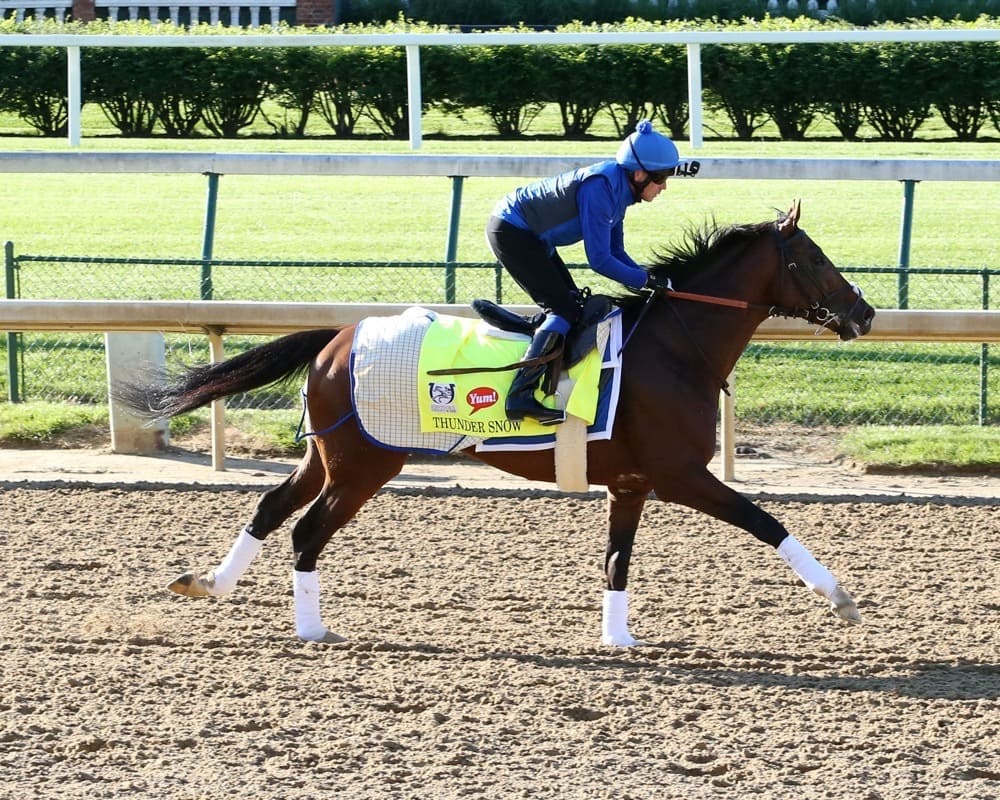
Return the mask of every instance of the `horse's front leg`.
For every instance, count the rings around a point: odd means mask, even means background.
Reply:
[[[242,529],[227,554],[215,569],[207,573],[186,572],[168,584],[167,588],[181,595],[192,597],[220,596],[230,593],[258,555],[267,536],[281,525],[295,512],[316,497],[322,489],[325,473],[321,460],[311,442],[302,460],[290,476],[279,486],[266,492],[258,503],[251,521]]]
[[[683,504],[746,530],[762,542],[776,549],[778,555],[795,573],[809,589],[829,601],[832,609],[840,618],[852,623],[861,623],[861,618],[853,598],[840,586],[836,577],[824,566],[792,535],[774,517],[722,482],[703,467],[693,467],[684,473],[684,478],[658,482],[655,491],[661,499]]]
[[[628,627],[629,602],[627,586],[628,573],[635,536],[648,492],[648,487],[608,487],[608,538],[605,559],[605,585],[602,614],[602,644],[623,647],[645,644],[632,636]]]

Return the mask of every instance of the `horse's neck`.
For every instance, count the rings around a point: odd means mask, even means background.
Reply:
[[[761,286],[762,278],[745,267],[743,258],[739,264],[731,263],[732,273],[725,276],[725,280],[709,275],[684,285],[683,291],[706,296],[704,301],[675,298],[657,301],[650,327],[659,348],[668,350],[670,359],[709,367],[720,378],[725,378],[736,364],[758,326],[767,316],[766,286]],[[708,298],[740,300],[753,304],[750,308],[744,309],[712,303]]]
[[[694,308],[680,309],[689,324],[694,324],[707,335],[713,330],[717,330],[722,344],[720,351],[728,354],[725,360],[730,369],[744,350],[758,326],[767,317],[767,308],[773,305],[774,260],[769,251],[770,243],[762,238],[751,243],[747,247],[719,260],[714,268],[697,277],[685,290],[710,296],[746,302],[750,307],[744,310],[707,303],[690,303]]]
[[[670,305],[661,316],[665,323],[663,327],[672,341],[671,350],[689,350],[703,352],[717,369],[728,375],[745,349],[757,327],[766,316],[766,312],[756,308],[745,310],[706,303],[682,300],[670,300]]]

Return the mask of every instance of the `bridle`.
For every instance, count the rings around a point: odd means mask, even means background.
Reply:
[[[862,289],[855,283],[824,294],[821,284],[811,269],[801,268],[790,252],[789,243],[806,233],[799,228],[789,237],[784,237],[776,225],[773,232],[783,266],[779,274],[781,281],[788,274],[806,298],[815,293],[819,298],[806,307],[791,307],[759,304],[737,299],[679,291],[671,289],[650,292],[649,296],[622,345],[623,350],[655,298],[660,295],[678,299],[746,310],[765,310],[768,317],[799,318],[820,326],[815,333],[819,334],[822,328],[842,324],[854,314],[863,297]],[[831,310],[831,301],[848,289],[856,294],[856,299],[847,312],[835,312]],[[713,372],[711,361],[689,329],[682,315],[673,307],[675,316],[711,372]],[[717,380],[725,394],[730,395],[728,380],[716,374]]]
[[[786,239],[776,227],[773,232],[783,266],[780,276],[790,275],[804,296],[819,295],[818,299],[807,306],[795,307],[759,304],[737,299],[672,290],[665,290],[659,293],[672,298],[748,310],[754,309],[766,311],[768,317],[798,318],[823,327],[840,324],[851,317],[863,298],[863,292],[856,282],[824,294],[823,289],[812,270],[800,267],[790,251],[789,243],[801,236],[805,236],[805,232],[799,229]],[[855,292],[856,300],[846,312],[835,312],[831,310],[832,301],[847,290]]]
[[[790,308],[773,306],[768,309],[768,317],[800,318],[822,327],[840,326],[850,319],[863,299],[863,292],[858,284],[852,282],[845,286],[825,294],[814,272],[808,268],[801,268],[790,252],[789,243],[801,236],[805,236],[804,230],[799,229],[788,238],[783,237],[776,228],[774,232],[784,267],[781,274],[790,274],[804,296],[820,295],[819,299],[812,302],[808,307]],[[831,308],[833,300],[846,291],[852,291],[855,295],[855,301],[846,311],[834,312]]]

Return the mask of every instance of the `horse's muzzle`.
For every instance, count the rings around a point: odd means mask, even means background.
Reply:
[[[865,335],[870,332],[875,314],[875,309],[860,297],[856,303],[842,320],[837,330],[840,340],[849,341]]]

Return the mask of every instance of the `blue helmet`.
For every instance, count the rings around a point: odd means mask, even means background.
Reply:
[[[643,120],[636,125],[636,130],[623,141],[616,154],[616,162],[626,169],[632,171],[639,169],[649,172],[668,170],[677,166],[680,160],[677,148],[669,138],[653,130],[652,123],[648,120]]]

